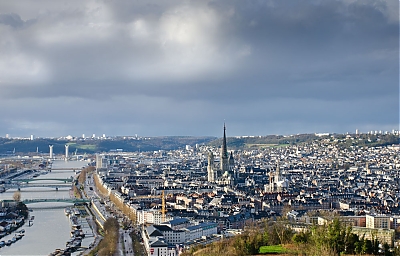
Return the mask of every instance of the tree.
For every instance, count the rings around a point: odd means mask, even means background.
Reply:
[[[17,202],[20,202],[21,200],[21,193],[19,191],[15,191],[13,195],[13,200]]]
[[[363,241],[362,249],[362,253],[364,254],[368,254],[372,253],[373,247],[371,240],[367,240],[367,239]]]
[[[391,256],[392,254],[391,250],[390,252],[390,247],[388,243],[386,241],[383,245],[383,249],[384,253],[385,256]]]
[[[25,219],[27,218],[29,213],[28,210],[27,206],[22,202],[18,202],[17,205],[16,209],[19,213],[19,215],[22,215]]]
[[[310,238],[309,238],[311,234],[310,232],[300,232],[298,233],[293,235],[292,240],[294,242],[297,244],[304,244],[308,243]]]
[[[350,254],[359,253],[361,252],[360,248],[361,248],[358,235],[356,234],[351,233],[351,227],[349,227],[346,236],[346,240],[345,247],[346,253]]]
[[[357,254],[361,254],[362,252],[362,248],[363,242],[361,241],[359,241],[355,243],[354,246],[355,247],[354,252]]]

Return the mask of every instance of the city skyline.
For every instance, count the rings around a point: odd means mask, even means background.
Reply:
[[[117,135],[95,134],[88,135],[82,134],[80,135],[72,134],[56,136],[36,136],[33,134],[21,136],[12,136],[11,134],[7,134],[4,136],[0,136],[0,138],[11,139],[35,140],[36,139],[64,139],[68,140],[85,139],[102,139],[119,138],[130,139],[135,138],[139,139],[155,137],[179,137],[179,135],[173,135],[147,136],[135,134],[121,134]],[[232,135],[226,137],[244,138],[255,137],[278,136],[282,136],[286,137],[291,136],[295,136],[305,134],[313,134],[320,137],[324,136],[345,135],[363,135],[367,134],[376,135],[400,135],[400,130],[393,129],[389,131],[387,130],[381,130],[361,131],[358,129],[354,129],[356,130],[343,133],[331,132],[332,133],[324,132],[307,133],[287,134],[266,134],[248,135],[244,134],[240,135]],[[223,136],[201,135],[196,136],[186,135],[180,135],[186,137],[208,137],[223,138]]]
[[[272,0],[263,2],[221,1],[171,1],[167,2],[151,1],[120,2],[98,1],[36,1],[0,2],[0,82],[0,138],[8,134],[12,137],[50,137],[92,135],[103,136],[133,135],[148,136],[220,136],[220,129],[225,120],[230,136],[313,133],[344,133],[399,130],[399,1],[355,1],[345,0],[286,2]]]

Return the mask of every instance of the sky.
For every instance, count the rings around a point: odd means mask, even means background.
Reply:
[[[0,0],[0,137],[31,136],[45,137],[93,135],[186,136],[221,136],[224,122],[227,128],[227,136],[314,133],[327,132],[331,133],[366,132],[373,130],[399,130],[399,2],[392,0],[272,0],[250,1],[235,0],[201,1],[118,0],[16,1]]]

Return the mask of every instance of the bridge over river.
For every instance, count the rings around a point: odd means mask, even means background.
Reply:
[[[68,170],[68,171],[72,170],[73,171],[82,170],[82,167],[50,167],[45,170],[52,172],[50,171],[63,171]]]
[[[14,179],[11,181],[12,183],[19,182],[26,183],[38,181],[60,181],[65,183],[69,182],[73,182],[73,178],[72,177],[70,178],[34,178],[18,179]]]
[[[48,202],[57,202],[74,203],[87,203],[91,201],[88,199],[69,198],[47,198],[43,199],[37,198],[39,199],[25,199],[21,201],[25,204],[39,203]]]
[[[12,183],[5,184],[5,188],[7,189],[12,188],[17,188],[19,191],[21,188],[30,187],[47,187],[54,188],[57,190],[62,187],[71,187],[73,180],[72,176],[71,178],[30,178],[14,179],[10,182]]]
[[[56,202],[73,203],[87,203],[91,201],[88,199],[69,198],[38,198],[36,199],[24,199],[20,201],[24,203],[24,204],[41,203],[52,203]],[[14,202],[14,200],[2,200],[5,202]]]

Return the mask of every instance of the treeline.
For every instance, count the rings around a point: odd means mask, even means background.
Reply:
[[[96,255],[101,256],[110,256],[114,255],[117,251],[117,247],[119,235],[119,224],[117,220],[113,217],[111,217],[106,220],[103,227],[104,231],[104,237],[97,246],[96,248],[91,251],[89,255],[92,256]]]
[[[93,174],[93,173],[95,169],[95,167],[93,166],[88,166],[81,170],[80,175],[79,173],[78,180],[79,184],[84,185],[84,184],[86,180],[87,175]]]
[[[86,181],[86,179],[87,175],[92,174],[96,167],[90,166],[81,170],[80,174],[79,174],[77,179],[78,183],[76,185],[76,183],[72,185],[73,192],[75,197],[80,199],[82,198],[82,194],[83,192],[86,196],[86,193],[84,189],[84,184]]]
[[[132,222],[130,223],[126,223],[127,225],[125,226],[130,226],[130,224],[136,224],[137,220],[136,218],[136,214],[130,209],[130,207],[118,198],[112,193],[111,193],[109,197],[111,202],[113,202],[116,207]]]
[[[322,255],[326,256],[349,255],[376,255],[395,256],[400,255],[398,248],[391,250],[389,244],[385,243],[381,244],[377,239],[369,240],[352,233],[352,228],[341,223],[336,217],[331,223],[319,226],[314,226],[310,229],[299,233],[297,233],[288,227],[286,221],[266,221],[250,228],[246,229],[244,233],[228,239],[224,239],[206,246],[201,246],[193,247],[182,255],[185,256],[193,255],[200,256],[213,255],[228,256],[234,256],[255,255],[260,253],[260,248],[264,246],[281,245],[285,250],[285,255],[293,255],[316,256]]]
[[[97,189],[100,193],[101,195],[105,197],[109,197],[110,201],[131,221],[131,223],[126,223],[128,227],[131,224],[136,224],[137,219],[136,215],[130,208],[130,207],[118,198],[112,193],[109,194],[109,191],[105,188],[103,187],[97,174],[94,174],[94,183]]]
[[[109,192],[106,188],[102,186],[100,179],[98,176],[98,174],[94,173],[93,175],[93,179],[95,186],[102,196],[107,197],[108,197],[109,193]]]

